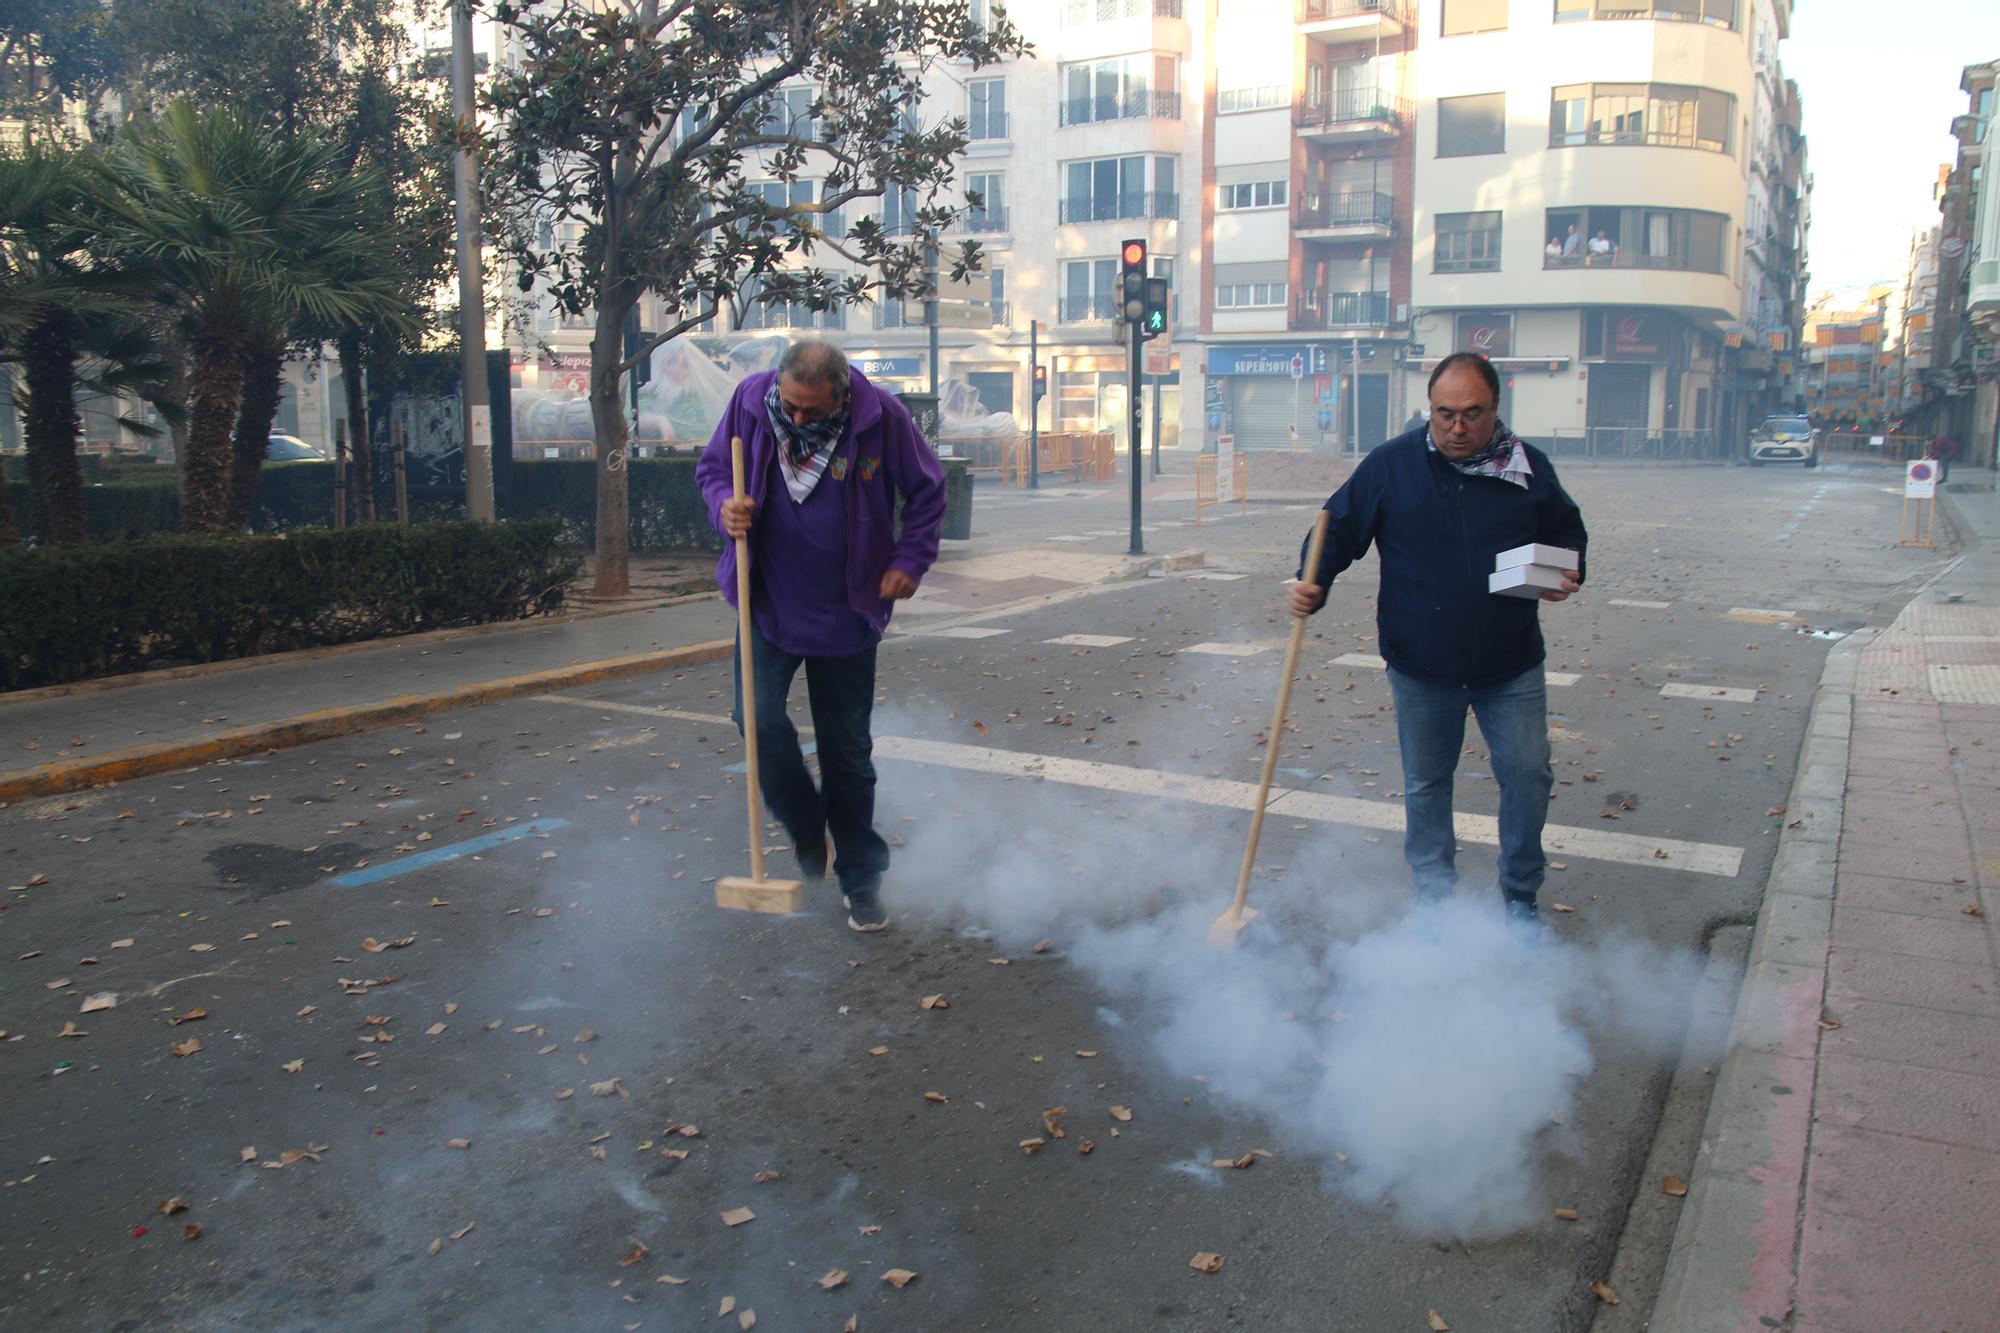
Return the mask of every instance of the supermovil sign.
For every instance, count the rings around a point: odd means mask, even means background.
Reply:
[[[1324,346],[1241,346],[1211,345],[1207,352],[1207,374],[1211,376],[1247,375],[1254,376],[1298,376],[1306,374],[1324,374],[1328,372],[1328,356]]]

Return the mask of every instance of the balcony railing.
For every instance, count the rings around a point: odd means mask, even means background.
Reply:
[[[1141,89],[1120,94],[1067,99],[1059,104],[1059,127],[1143,118],[1180,119],[1182,114],[1181,94],[1174,92]]]
[[[1388,292],[1366,291],[1362,292],[1309,292],[1299,297],[1294,313],[1294,327],[1301,329],[1377,328],[1390,325],[1391,304]]]
[[[1003,233],[1009,231],[1009,215],[1006,206],[996,207],[984,207],[972,210],[966,215],[964,226],[967,231],[980,234]]]
[[[1327,195],[1303,195],[1297,204],[1295,225],[1300,229],[1321,229],[1345,227],[1395,228],[1394,198],[1386,193],[1356,190]]]
[[[1296,22],[1307,23],[1377,14],[1388,17],[1399,23],[1408,23],[1408,12],[1402,0],[1297,0],[1295,7]]]
[[[1174,220],[1179,216],[1179,195],[1171,192],[1143,192],[1113,196],[1062,200],[1059,207],[1059,223],[1066,224],[1106,221],[1155,219]]]
[[[1113,319],[1117,313],[1117,299],[1108,293],[1082,297],[1066,296],[1059,301],[1058,310],[1059,321],[1063,323],[1083,323]]]
[[[1622,251],[1607,254],[1578,253],[1552,256],[1544,254],[1544,270],[1573,269],[1675,270],[1716,273],[1721,271],[1720,267],[1699,267],[1691,257],[1685,254],[1648,254]]]
[[[1063,26],[1070,27],[1142,17],[1150,12],[1154,17],[1183,18],[1183,0],[1064,0],[1062,11]]]
[[[1400,130],[1409,122],[1409,102],[1377,86],[1336,90],[1316,97],[1303,98],[1295,105],[1295,122],[1300,128],[1319,129],[1361,126],[1372,123],[1387,125]]]
[[[1009,125],[1007,112],[998,110],[987,110],[973,113],[968,122],[968,139],[974,141],[1003,140],[1009,137]]]

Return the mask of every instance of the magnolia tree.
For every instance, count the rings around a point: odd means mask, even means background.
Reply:
[[[792,303],[813,310],[924,291],[933,244],[964,202],[945,195],[967,136],[961,118],[926,118],[920,108],[924,74],[941,61],[975,68],[1027,50],[1004,14],[982,24],[964,0],[561,0],[524,6],[502,0],[490,14],[508,28],[516,58],[485,94],[495,131],[485,148],[488,192],[522,291],[539,291],[566,315],[594,314],[590,390],[597,467],[595,592],[606,597],[628,592],[627,422],[620,394],[621,377],[662,343],[728,310]],[[660,327],[628,347],[626,320],[649,293],[669,312]],[[943,261],[955,279],[980,266],[978,246],[967,241]]]

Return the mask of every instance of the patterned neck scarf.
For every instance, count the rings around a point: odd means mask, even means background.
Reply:
[[[1431,452],[1439,454],[1445,461],[1462,474],[1495,477],[1524,488],[1528,486],[1532,470],[1524,445],[1502,421],[1496,420],[1494,435],[1488,445],[1479,452],[1463,460],[1454,459],[1439,450],[1427,429],[1426,442]]]
[[[794,422],[783,407],[777,381],[773,380],[764,399],[770,425],[780,445],[779,462],[787,490],[794,502],[803,504],[824,474],[833,453],[844,437],[850,420],[851,399],[822,421],[802,424]]]

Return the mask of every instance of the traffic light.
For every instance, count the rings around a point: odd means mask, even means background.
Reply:
[[[1149,339],[1163,334],[1167,331],[1170,282],[1166,277],[1152,277],[1145,280],[1144,316],[1141,326],[1142,334]]]
[[[1121,319],[1133,324],[1140,324],[1144,320],[1146,305],[1147,244],[1142,238],[1123,241],[1121,248],[1122,271],[1120,291]]]
[[[1047,394],[1047,367],[1036,365],[1033,370],[1033,399],[1038,402]]]

